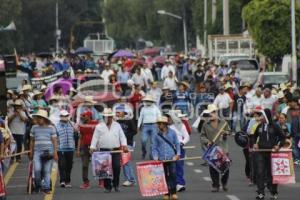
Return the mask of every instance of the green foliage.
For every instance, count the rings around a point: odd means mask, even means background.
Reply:
[[[256,43],[256,46],[259,52],[269,57],[274,61],[279,59],[286,54],[289,54],[291,51],[291,21],[290,0],[252,0],[243,10],[243,16],[248,26],[250,32]],[[296,11],[296,27],[298,34],[300,30],[300,9],[298,5]]]

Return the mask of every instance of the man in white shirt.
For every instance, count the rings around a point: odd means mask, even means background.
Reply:
[[[144,76],[142,75],[140,67],[139,69],[138,67],[135,71],[135,72],[132,77],[132,81],[133,81],[135,85],[139,85],[142,89],[143,90],[145,91],[146,84],[146,80]]]
[[[147,64],[144,64],[142,69],[141,70],[142,75],[143,75],[146,82],[146,86],[148,90],[149,89],[151,85],[151,84],[154,80],[152,73]]]
[[[106,151],[110,152],[122,149],[124,152],[128,152],[127,144],[127,140],[125,135],[119,123],[113,120],[114,114],[111,108],[105,108],[103,112],[104,119],[105,123],[100,123],[96,126],[91,143],[90,150],[92,152],[99,150],[104,152]],[[104,179],[104,185],[106,193],[110,193],[113,185],[116,192],[119,192],[119,182],[121,166],[120,165],[121,153],[111,153],[112,159],[113,180],[109,179]]]
[[[105,84],[107,84],[111,81],[109,81],[109,77],[113,74],[114,74],[114,72],[111,68],[110,70],[110,64],[108,63],[105,64],[105,69],[102,71],[101,76],[104,81]]]
[[[223,119],[228,118],[230,115],[231,108],[233,107],[233,101],[229,95],[225,92],[225,88],[223,87],[222,86],[219,90],[219,94],[216,97],[213,104],[217,106],[219,110],[219,116]]]
[[[152,82],[152,86],[148,93],[148,94],[152,96],[156,102],[157,105],[159,105],[161,96],[162,94],[162,90],[158,87],[158,83],[156,82]]]
[[[177,89],[177,85],[178,81],[176,77],[175,77],[173,72],[171,71],[169,71],[168,78],[167,76],[164,80],[163,87],[167,87],[168,88],[172,91],[176,91]]]
[[[163,80],[168,77],[169,72],[172,71],[174,76],[175,74],[175,67],[172,65],[171,64],[169,60],[167,60],[165,65],[163,66],[161,74],[161,79]]]
[[[180,118],[176,115],[176,111],[171,110],[167,115],[168,116],[169,124],[170,125],[169,128],[174,130],[177,136],[178,140],[180,144],[180,158],[185,158],[185,151],[183,147],[190,141],[190,137],[187,130],[185,126],[182,122]],[[184,161],[177,161],[176,164],[176,184],[177,184],[176,188],[177,192],[180,192],[185,190],[186,188],[185,189],[184,169]]]
[[[147,152],[147,143],[150,138],[150,143],[152,146],[152,140],[154,135],[157,131],[157,125],[156,123],[159,117],[161,117],[161,113],[159,109],[155,103],[155,101],[151,95],[147,95],[145,96],[147,97],[143,98],[144,106],[141,110],[140,113],[138,120],[138,129],[140,133],[141,131],[142,152],[142,158],[145,159]],[[150,153],[150,159],[152,159],[152,155]],[[150,148],[151,150],[151,145]]]
[[[264,109],[268,109],[272,110],[273,106],[276,101],[277,100],[275,96],[272,96],[271,89],[267,88],[265,88],[264,91],[261,104]]]
[[[249,110],[253,109],[257,106],[261,106],[262,104],[262,92],[260,88],[257,88],[254,95],[248,95],[247,93],[246,98],[247,96],[246,105],[246,109]]]

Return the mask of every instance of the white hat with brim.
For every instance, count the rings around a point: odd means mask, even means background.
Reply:
[[[41,88],[41,90],[47,89],[47,86],[46,85],[42,85]]]
[[[31,90],[32,89],[31,85],[27,85],[29,84],[25,85],[22,87],[22,91]]]
[[[7,93],[12,94],[13,94],[15,93],[11,90],[7,90]]]
[[[212,104],[208,105],[208,106],[205,112],[208,114],[214,112],[218,110],[218,107],[216,105]]]
[[[50,101],[55,100],[59,100],[60,98],[60,97],[56,95],[52,95],[49,100]]]
[[[277,95],[278,98],[280,99],[285,97],[284,93],[281,91],[279,91]]]
[[[35,96],[43,94],[41,91],[34,91],[33,97],[35,97]]]
[[[63,117],[67,117],[71,114],[66,110],[61,110],[60,112],[60,116]]]
[[[180,113],[176,116],[179,118],[182,118],[187,117],[187,114]]]
[[[160,117],[159,117],[157,121],[157,123],[166,123],[167,125],[168,121],[168,118],[164,116]]]
[[[85,99],[86,104],[87,103],[96,104],[97,102],[93,100],[93,96],[86,96]]]
[[[153,95],[147,95],[141,100],[143,101],[152,102],[156,102],[152,96]]]
[[[111,108],[105,108],[102,114],[104,117],[114,117],[115,115],[115,114]]]
[[[45,110],[38,110],[38,112],[34,114],[31,115],[32,119],[34,117],[41,117],[49,121],[50,122],[51,121],[48,117],[48,112]]]

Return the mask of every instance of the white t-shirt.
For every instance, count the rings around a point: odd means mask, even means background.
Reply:
[[[175,67],[172,65],[167,65],[163,66],[161,73],[161,78],[162,80],[168,77],[169,76],[169,72],[172,71],[174,76],[176,75],[175,72]]]
[[[174,78],[167,77],[164,81],[163,87],[167,87],[171,90],[177,90],[177,87],[176,78],[172,77]]]
[[[103,70],[102,74],[101,75],[101,76],[103,79],[105,83],[109,83],[109,79],[110,75],[114,74],[113,70],[109,69],[110,70]]]
[[[261,104],[264,109],[268,109],[272,110],[273,106],[277,99],[273,96],[272,96],[268,98],[263,97],[262,100]]]
[[[214,101],[214,104],[220,109],[225,109],[230,107],[230,103],[233,101],[230,96],[226,93],[222,94],[218,94]]]

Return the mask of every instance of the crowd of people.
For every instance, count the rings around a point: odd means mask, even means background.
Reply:
[[[266,180],[273,199],[277,199],[277,186],[272,184],[270,153],[252,153],[251,149],[273,149],[278,150],[285,145],[286,140],[290,140],[295,165],[300,165],[300,91],[292,82],[282,83],[279,87],[245,82],[240,79],[238,66],[227,66],[222,63],[218,66],[208,59],[195,56],[187,56],[179,54],[175,56],[165,56],[163,61],[158,62],[152,58],[139,55],[135,58],[100,58],[95,62],[88,56],[81,58],[58,57],[52,60],[46,59],[42,62],[34,57],[22,61],[23,68],[27,67],[61,71],[72,69],[74,75],[66,71],[61,79],[70,80],[72,86],[66,92],[58,83],[48,99],[45,95],[49,87],[45,84],[35,87],[25,80],[17,90],[7,90],[7,117],[1,121],[1,156],[9,155],[13,151],[20,153],[25,149],[30,150],[29,158],[34,162],[35,192],[42,191],[47,194],[51,192],[50,176],[53,160],[58,162],[61,187],[71,188],[71,175],[74,153],[81,158],[82,168],[82,189],[90,188],[88,173],[91,156],[94,151],[112,151],[121,150],[128,153],[135,149],[135,135],[139,133],[141,140],[140,159],[162,160],[175,160],[163,164],[169,191],[163,199],[178,199],[177,193],[185,190],[184,168],[185,146],[189,142],[192,129],[189,123],[194,117],[198,118],[193,126],[200,134],[201,146],[204,151],[212,145],[217,144],[228,154],[228,136],[234,135],[239,145],[246,136],[246,144],[241,144],[246,161],[245,174],[251,184],[256,184],[258,188],[257,200],[264,199],[265,194],[264,189]],[[111,85],[118,98],[114,104],[106,107],[97,105],[102,101],[92,96],[81,96],[83,100],[80,105],[72,107],[74,98],[82,93],[78,89],[80,84],[95,79],[103,80],[103,85]],[[113,153],[112,158],[113,179],[99,180],[99,187],[104,187],[106,192],[119,191],[120,173],[123,168],[125,180],[123,186],[132,186],[137,183],[131,160],[123,166],[120,165],[121,153]],[[218,192],[221,186],[224,191],[228,191],[229,170],[220,178],[220,173],[210,166],[209,170],[212,181],[212,192]],[[222,135],[214,139],[218,131],[222,131]],[[16,162],[21,162],[21,156],[17,155]],[[16,150],[11,149],[12,144],[16,144]],[[250,167],[253,163],[257,163],[256,167]]]

